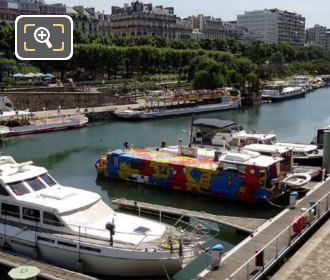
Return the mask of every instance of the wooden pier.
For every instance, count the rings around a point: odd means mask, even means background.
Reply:
[[[0,250],[0,265],[11,268],[15,268],[21,266],[34,266],[40,268],[40,273],[38,278],[53,280],[96,280],[98,279],[84,274],[68,270],[55,266],[45,263],[37,261],[32,259],[26,258],[10,252]]]
[[[234,228],[245,233],[250,234],[256,231],[260,226],[266,222],[266,220],[262,219],[228,216],[218,215],[202,212],[193,211],[164,206],[141,202],[123,199],[113,199],[112,203],[119,206],[119,208],[137,211],[141,214],[141,212],[156,213],[160,216],[163,215],[180,218],[180,217],[195,218],[202,220],[210,221],[229,226]]]
[[[330,211],[329,207],[330,193],[330,180],[317,185],[308,192],[305,197],[298,201],[296,208],[292,209],[286,209],[272,219],[272,223],[266,224],[253,235],[248,237],[230,251],[223,256],[221,265],[217,270],[211,266],[198,275],[195,279],[219,280],[224,279],[236,280],[247,279],[261,279],[265,274],[270,269],[298,243],[302,237],[306,235],[315,227],[325,219]],[[302,215],[302,211],[310,208],[310,201],[319,201],[315,209],[315,213],[311,216],[307,211],[310,221],[306,224],[301,233],[295,233],[292,224],[294,219]],[[263,263],[261,266],[257,266],[255,262],[256,253],[262,251]]]

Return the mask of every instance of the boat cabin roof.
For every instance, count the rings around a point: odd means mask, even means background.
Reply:
[[[193,157],[180,154],[179,153],[180,146],[170,146],[172,147],[160,148],[132,148],[128,150],[117,150],[109,153],[112,154],[117,155],[127,162],[132,162],[141,160],[152,161],[161,164],[177,165],[186,167],[206,169],[207,170],[216,170],[219,166],[219,162],[226,162],[234,164],[239,164],[262,167],[268,167],[282,160],[282,157],[274,157],[261,155],[257,153],[249,151],[235,152],[220,152],[214,149],[208,149],[196,147],[191,148],[191,153],[196,155]],[[219,161],[215,162],[214,160],[216,151],[219,155]],[[180,147],[182,148],[189,153],[189,147]]]
[[[252,144],[244,146],[244,149],[251,151],[262,153],[277,154],[283,154],[292,151],[293,148],[289,146],[268,145],[266,145],[268,144]]]
[[[244,131],[240,131],[234,134],[234,137],[238,139],[250,139],[252,138],[257,140],[264,141],[274,139],[276,139],[276,134],[257,133],[247,133],[247,132],[243,130]]]
[[[14,118],[26,116],[32,116],[33,114],[32,112],[26,111],[4,111],[4,113],[3,111],[1,115],[0,113],[0,119],[3,118]]]
[[[195,126],[205,126],[217,128],[226,128],[226,127],[235,125],[238,123],[229,120],[211,119],[198,119],[193,122],[194,127]]]
[[[312,151],[317,150],[318,147],[315,145],[298,144],[288,143],[284,143],[278,142],[273,145],[280,147],[289,147],[295,151],[296,152],[308,152]]]

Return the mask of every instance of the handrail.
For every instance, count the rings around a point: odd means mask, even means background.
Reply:
[[[31,216],[31,219],[26,220],[32,224],[29,224],[32,227],[36,227],[38,236],[40,235],[50,237],[55,239],[60,238],[72,241],[76,243],[78,242],[77,236],[71,232],[59,231],[55,232],[59,235],[55,236],[53,234],[46,232],[41,232],[39,227],[40,223],[40,218]],[[88,231],[97,231],[105,233],[109,232],[105,229],[88,227],[76,224],[70,224],[66,223],[65,226],[71,227],[74,232],[76,227],[78,228],[77,235],[79,232],[79,244],[82,243],[81,238],[88,238],[91,240],[84,240],[83,243],[93,245],[102,246],[102,244],[93,241],[91,236],[88,236]],[[126,247],[135,250],[141,250],[137,247],[139,247],[143,241],[149,237],[155,237],[156,240],[146,242],[150,245],[157,245],[158,249],[161,249],[161,245],[163,234],[154,234],[127,232],[116,231],[116,234],[123,234],[137,236],[141,236],[142,240],[138,240],[138,244],[132,244],[132,246],[128,246]],[[21,218],[20,213],[2,210],[1,219],[4,217],[6,221],[5,223],[5,227],[8,222],[19,223],[23,227],[21,228],[27,229],[26,226],[28,223],[23,223],[23,214]],[[192,227],[191,231],[186,230],[182,233],[183,232],[178,232],[183,238],[188,237],[192,240],[197,240],[201,241],[200,237],[203,235],[194,233],[194,229]],[[116,241],[113,245],[114,248],[124,248],[121,246],[115,246],[124,243],[120,241]],[[20,221],[6,220],[7,216],[11,216]],[[183,221],[179,221],[188,227],[192,226],[188,223]],[[162,216],[165,218],[171,220],[174,218],[164,215]],[[107,241],[100,236],[100,240],[105,242]],[[93,233],[89,232],[89,235],[93,235]],[[165,252],[169,250],[164,249]],[[195,236],[195,238],[191,237]]]
[[[318,209],[317,211],[318,217],[317,217],[309,224],[311,225],[322,218],[328,211],[329,213],[329,200],[330,192],[329,192],[322,197],[312,206],[307,209],[304,213],[298,216],[302,218],[311,213],[313,209]],[[241,272],[244,268],[248,267],[249,263],[255,259],[257,259],[256,258],[260,252],[264,252],[268,247],[280,238],[283,234],[289,230],[291,231],[291,229],[294,223],[292,222],[286,227],[270,241],[259,250],[242,265],[227,278],[227,280],[231,280],[236,275]],[[325,199],[326,205],[326,206],[325,210],[321,213],[320,214],[319,206]],[[264,264],[263,269],[273,261],[272,257],[269,262],[266,264]],[[283,249],[286,249],[290,247],[291,243],[292,242],[288,242],[288,245]],[[305,232],[306,231],[308,227],[305,227],[302,231],[301,233]],[[248,279],[254,279],[254,277],[250,278],[248,273],[247,278]],[[275,257],[277,257],[278,252],[276,251]],[[288,236],[291,238],[292,236],[293,235]],[[258,276],[258,274],[257,274],[253,276]]]

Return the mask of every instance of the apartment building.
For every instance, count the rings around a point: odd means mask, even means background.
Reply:
[[[48,15],[46,14],[57,15],[61,15],[66,13],[66,7],[61,4],[47,4],[42,0],[0,0],[0,22],[14,23],[16,18],[20,15],[28,15],[41,14]]]
[[[257,39],[262,41],[266,43],[286,43],[294,47],[303,47],[305,42],[305,19],[302,15],[295,13],[281,10],[277,9],[266,9],[264,10],[247,11],[243,14],[237,16],[237,23],[238,27],[247,28],[250,32],[254,33]]]
[[[314,26],[314,27],[306,29],[306,45],[311,45],[318,46],[322,48],[326,48],[327,46],[327,28],[323,26],[317,25]]]
[[[148,36],[164,36],[170,39],[190,39],[192,32],[192,28],[190,23],[186,20],[182,20],[175,15],[173,7],[154,6],[151,4],[145,4],[138,1],[134,1],[130,5],[126,4],[122,7],[113,6],[112,9],[111,19],[113,35],[122,36],[139,36],[143,35]]]
[[[237,26],[237,21],[224,21],[220,18],[214,18],[209,16],[205,16],[201,14],[199,15],[190,17],[190,21],[191,21],[194,32],[194,34],[198,34],[198,32],[202,33],[204,38],[215,39],[224,39],[233,38],[244,41],[249,42],[255,38],[248,32],[246,28],[242,28]],[[200,38],[199,36],[195,38]]]
[[[85,8],[82,6],[76,6],[72,7],[66,7],[66,14],[70,16],[73,20],[74,28],[81,30],[83,34],[88,35],[111,35],[111,16],[102,12],[95,11],[95,8]]]

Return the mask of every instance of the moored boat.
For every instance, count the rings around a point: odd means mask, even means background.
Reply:
[[[56,131],[84,127],[88,123],[88,119],[85,115],[81,114],[74,114],[72,115],[63,115],[55,117],[42,119],[36,119],[33,115],[25,121],[23,122],[17,121],[9,126],[0,126],[0,135],[3,137],[19,136],[22,135],[40,133]],[[18,116],[15,117],[18,118]]]
[[[259,132],[246,130],[240,125],[233,121],[214,119],[198,119],[192,121],[191,136],[191,144],[201,147],[209,147],[221,150],[235,150],[253,144],[259,144],[274,145],[277,147],[287,147],[293,150],[293,159],[295,164],[311,166],[322,166],[323,150],[319,149],[316,145],[285,143],[277,142],[276,134],[272,133],[261,133]],[[319,129],[318,138],[322,139],[321,134],[322,130]]]
[[[151,96],[145,97],[145,104],[147,105],[140,109],[125,109],[115,110],[113,114],[117,117],[123,119],[150,119],[188,115],[235,109],[241,108],[241,101],[240,92],[237,90],[229,88],[219,89],[212,91],[184,91],[164,92],[156,91],[155,93],[151,92]]]
[[[17,136],[21,135],[39,133],[63,130],[74,128],[80,128],[84,126],[88,123],[88,119],[85,115],[80,113],[65,115],[60,114],[60,112],[56,115],[50,117],[46,111],[43,118],[37,118],[32,112],[26,111],[20,111],[15,109],[13,103],[6,97],[0,97],[0,136],[3,137]]]
[[[305,185],[310,181],[311,181],[312,177],[307,173],[297,173],[290,175],[282,181],[289,186],[291,190],[294,190],[302,188]]]
[[[219,152],[213,149],[192,148],[181,146],[154,148],[129,148],[126,144],[124,149],[119,149],[111,152],[97,160],[95,165],[99,176],[110,177],[133,182],[180,190],[190,192],[206,194],[228,199],[255,203],[274,199],[282,195],[283,190],[279,178],[285,176],[291,167],[279,164],[284,160],[280,155],[270,156],[264,156],[259,153],[246,151],[238,152]],[[289,169],[285,171],[281,166]]]
[[[49,263],[73,270],[79,269],[85,273],[126,277],[157,277],[175,274],[200,253],[204,243],[203,237],[185,229],[181,229],[148,219],[116,212],[103,202],[98,194],[91,192],[61,185],[49,174],[45,168],[34,166],[32,162],[18,163],[11,157],[0,156],[0,196],[1,212],[0,235],[0,246],[8,248],[12,251],[30,257],[35,256]]]
[[[281,90],[282,89],[265,89],[260,91],[263,100],[269,100],[273,102],[281,101],[289,99],[305,97],[306,93],[306,89],[303,87],[285,87]]]

